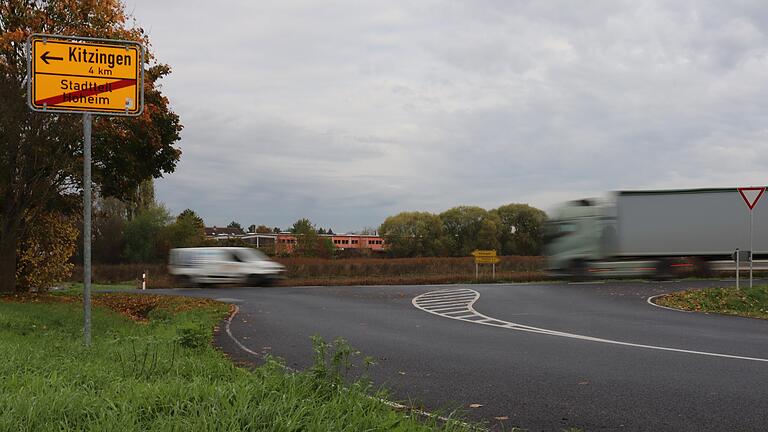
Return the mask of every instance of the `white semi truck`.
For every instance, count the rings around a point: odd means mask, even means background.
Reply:
[[[592,276],[644,276],[671,277],[687,275],[706,274],[714,270],[735,269],[731,256],[736,249],[749,250],[750,210],[736,188],[714,189],[622,191],[612,193],[605,199],[584,199],[565,203],[554,211],[545,229],[546,250],[549,273],[580,278]],[[758,260],[768,258],[768,198],[763,197],[753,209],[753,259]]]

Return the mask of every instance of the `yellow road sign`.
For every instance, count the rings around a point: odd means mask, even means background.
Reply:
[[[490,257],[475,257],[475,263],[478,264],[495,264],[500,262],[502,260],[498,257],[494,256]]]
[[[475,257],[495,257],[496,255],[496,250],[476,250],[471,253]]]
[[[89,112],[114,115],[139,115],[143,109],[143,47],[136,42],[34,34],[28,40],[29,63],[28,92],[29,105],[33,110],[48,112]]]

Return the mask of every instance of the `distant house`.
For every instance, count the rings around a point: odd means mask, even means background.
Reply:
[[[292,254],[297,243],[297,237],[292,233],[287,232],[275,233],[244,233],[240,230],[235,228],[219,227],[205,227],[206,238],[215,240],[240,239],[259,248],[272,248],[276,254]],[[349,250],[368,250],[372,252],[383,252],[388,248],[382,237],[374,235],[342,234],[319,234],[319,237],[330,239],[335,248],[340,251]]]
[[[352,249],[363,250],[367,249],[373,252],[382,252],[386,250],[387,246],[383,238],[379,236],[371,235],[343,234],[319,234],[319,237],[330,239],[335,248],[342,251]],[[292,253],[297,242],[296,236],[291,233],[279,233],[276,238],[276,245],[275,249],[276,253]]]
[[[205,236],[212,239],[221,238],[228,238],[239,237],[245,234],[242,230],[243,229],[224,227],[218,227],[215,226],[211,227],[205,227]]]

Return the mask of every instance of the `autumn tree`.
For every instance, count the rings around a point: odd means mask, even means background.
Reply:
[[[95,201],[94,206],[93,229],[93,261],[114,264],[118,263],[122,260],[125,247],[125,240],[124,231],[127,220],[128,209],[126,203],[115,198],[111,197],[98,197]]]
[[[166,234],[169,243],[169,247],[193,247],[200,246],[204,243],[205,237],[205,227],[203,219],[190,209],[184,209],[176,218],[174,222],[167,226],[166,230]]]
[[[273,230],[267,226],[265,225],[260,225],[255,228],[255,233],[264,234],[268,234],[273,232]]]
[[[526,204],[508,204],[491,211],[497,215],[501,224],[501,234],[500,239],[502,246],[502,250],[505,255],[537,255],[541,253],[543,245],[543,226],[547,219],[546,212]]]
[[[388,217],[380,227],[379,232],[389,246],[389,253],[397,257],[436,256],[446,254],[446,240],[442,222],[439,216],[426,212],[403,212],[393,216]]]
[[[447,241],[450,245],[451,254],[457,256],[466,256],[476,249],[499,249],[498,233],[500,226],[500,222],[497,216],[488,212],[483,208],[472,206],[458,206],[444,212],[439,215],[442,222]]]
[[[141,210],[125,225],[125,258],[130,262],[145,263],[163,260],[170,245],[167,228],[172,219],[164,205],[154,205],[149,208]]]
[[[315,226],[308,218],[303,218],[296,221],[291,227],[290,232],[294,234],[296,238],[296,244],[294,251],[297,255],[306,256],[316,256],[320,254],[321,249],[324,245],[321,242]]]
[[[182,152],[172,145],[178,140],[181,126],[177,115],[170,110],[167,99],[159,92],[158,80],[170,73],[170,67],[155,62],[147,36],[141,28],[128,28],[124,5],[118,0],[87,1],[75,0],[2,0],[0,4],[0,292],[13,291],[16,286],[17,254],[20,241],[32,227],[26,221],[57,212],[77,213],[61,203],[82,193],[82,121],[80,115],[31,112],[26,103],[26,40],[31,33],[55,34],[130,40],[143,44],[147,50],[144,85],[145,108],[142,115],[137,117],[96,116],[93,123],[93,180],[101,195],[130,200],[142,182],[173,171]]]
[[[25,233],[19,244],[18,257],[16,276],[19,287],[26,289],[47,290],[56,283],[70,276],[74,266],[69,259],[74,252],[79,234],[77,219],[70,219],[57,212],[40,214],[33,220],[24,221],[30,228]]]
[[[239,223],[235,221],[231,221],[227,226],[227,228],[234,229],[235,229],[240,233],[244,233],[244,231],[240,223]]]

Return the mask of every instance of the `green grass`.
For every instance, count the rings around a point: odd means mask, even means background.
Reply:
[[[757,318],[768,319],[768,285],[762,285],[751,288],[742,286],[740,290],[733,288],[711,288],[699,290],[694,290],[672,293],[656,299],[656,303],[664,306],[694,311],[717,313]]]
[[[251,371],[236,367],[210,344],[213,326],[228,312],[226,304],[196,302],[194,308],[177,307],[179,303],[156,307],[147,313],[148,323],[138,323],[106,308],[98,307],[93,309],[93,347],[82,347],[82,319],[80,302],[28,303],[7,302],[0,301],[0,431],[43,431],[72,430],[113,431],[136,430],[179,431],[206,430],[317,431],[464,430],[459,423],[442,424],[394,411],[366,395],[372,391],[362,380],[342,388],[339,373],[351,352],[342,342],[333,346],[317,344],[316,349],[332,349],[309,372],[287,374],[275,360]],[[121,307],[128,296],[122,294],[120,300],[111,302]]]
[[[133,291],[138,288],[136,284],[129,283],[109,283],[105,284],[97,283],[92,283],[91,288],[92,292],[103,292],[107,291],[111,292],[120,291]],[[78,282],[74,283],[64,283],[61,288],[53,293],[73,294],[74,293],[82,294],[83,290],[83,283]]]

